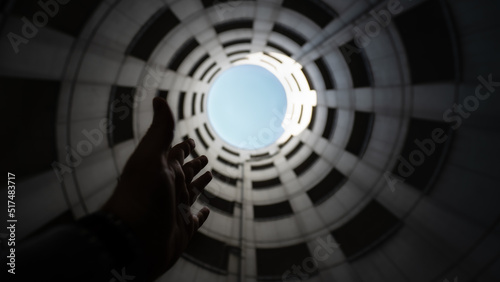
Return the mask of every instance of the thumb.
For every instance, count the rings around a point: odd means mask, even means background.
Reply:
[[[169,148],[173,139],[175,124],[173,115],[165,99],[156,96],[153,100],[153,108],[154,112],[153,119],[152,123],[146,134],[141,142],[140,146],[144,146],[151,150],[160,152],[164,151]]]

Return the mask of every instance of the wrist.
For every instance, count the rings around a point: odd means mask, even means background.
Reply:
[[[140,249],[137,237],[129,226],[120,219],[111,213],[102,211],[98,211],[79,220],[77,224],[87,230],[90,236],[89,240],[92,242],[96,241],[101,243],[113,259],[114,263],[113,262],[115,268],[120,269],[137,261],[140,256]]]

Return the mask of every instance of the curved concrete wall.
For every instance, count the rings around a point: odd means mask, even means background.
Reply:
[[[28,207],[18,210],[24,224],[19,233],[22,238],[68,214],[76,219],[98,209],[112,192],[120,171],[152,120],[151,98],[159,95],[167,99],[177,120],[175,143],[189,136],[197,142],[196,155],[207,154],[215,177],[195,206],[208,205],[213,211],[185,256],[159,281],[447,281],[494,281],[500,279],[498,254],[500,250],[497,161],[499,133],[498,119],[499,43],[498,3],[490,1],[374,1],[368,0],[346,1],[209,1],[114,0],[63,4],[55,1],[41,1],[50,6],[11,1],[2,6],[0,53],[0,85],[19,140],[13,140],[10,154],[19,176],[18,200]],[[249,62],[273,69],[285,64],[284,85],[296,98],[296,109],[302,110],[306,121],[299,130],[264,149],[242,151],[227,144],[213,131],[206,114],[206,102],[211,83],[224,69]],[[38,154],[44,158],[30,166]],[[301,118],[291,115],[290,120],[297,122]],[[286,65],[287,58],[297,64]]]

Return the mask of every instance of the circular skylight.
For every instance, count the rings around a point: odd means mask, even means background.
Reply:
[[[237,148],[251,150],[262,148],[273,144],[284,132],[282,125],[287,106],[287,99],[285,91],[279,79],[273,74],[264,68],[256,65],[241,65],[232,67],[220,74],[213,84],[209,92],[207,100],[207,111],[209,120],[216,133],[227,143]]]

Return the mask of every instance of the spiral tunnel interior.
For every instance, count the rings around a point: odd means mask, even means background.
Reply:
[[[0,84],[9,137],[8,166],[13,166],[20,180],[18,186],[19,216],[22,221],[18,236],[25,237],[62,222],[69,222],[97,210],[111,195],[124,165],[152,121],[152,98],[159,96],[167,100],[176,118],[175,143],[192,137],[197,145],[189,159],[206,154],[214,178],[194,205],[195,210],[205,205],[213,211],[180,261],[158,281],[446,281],[496,281],[500,280],[500,214],[498,182],[499,98],[494,89],[499,86],[500,44],[499,1],[377,0],[259,0],[253,1],[171,0],[121,0],[53,1],[7,1],[1,5]],[[239,65],[259,65],[274,74],[285,88],[287,102],[282,122],[284,132],[273,144],[244,150],[227,143],[215,132],[206,112],[209,89],[222,72]],[[252,139],[257,143],[278,125],[272,123]]]

